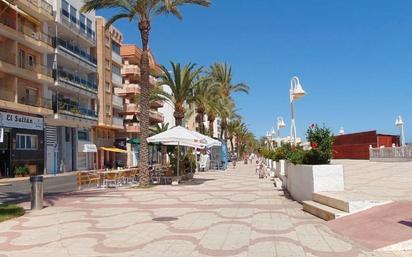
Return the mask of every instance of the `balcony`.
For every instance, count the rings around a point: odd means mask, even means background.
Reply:
[[[113,108],[121,109],[122,111],[123,107],[123,98],[116,95],[112,95],[112,102]]]
[[[52,108],[51,101],[50,99],[42,98],[36,95],[34,96],[17,97],[18,101],[16,104],[15,100],[16,96],[15,92],[9,91],[5,91],[1,90],[0,93],[0,108],[28,113],[39,115],[50,115],[53,113]]]
[[[112,120],[112,125],[115,127],[117,127],[121,129],[124,127],[124,122],[123,118],[119,117],[113,117]]]
[[[138,104],[130,103],[128,104],[126,104],[124,109],[123,113],[128,114],[135,114],[140,113],[140,106]]]
[[[67,28],[83,38],[93,45],[95,44],[95,31],[91,30],[93,29],[85,26],[87,25],[85,24],[79,20],[72,16],[70,18],[68,11],[61,9],[61,16],[60,14],[62,24],[66,26]]]
[[[150,121],[151,122],[156,123],[160,123],[164,121],[164,115],[162,113],[155,111],[151,110],[150,113],[149,117]]]
[[[124,75],[133,75],[133,76],[135,75],[140,76],[140,67],[137,65],[124,65],[122,69],[121,70],[121,74]]]
[[[125,131],[128,133],[140,133],[140,125],[137,123],[126,123],[124,127],[125,127]]]
[[[115,88],[115,94],[120,96],[135,95],[139,95],[140,93],[140,86],[137,84],[125,84],[124,83],[123,88]]]
[[[97,120],[97,113],[93,110],[80,106],[79,102],[74,101],[69,99],[59,99],[59,100],[53,103],[53,108],[56,113],[60,113],[86,119]]]
[[[112,72],[112,82],[114,86],[122,86],[123,80],[121,76]]]
[[[120,54],[116,53],[117,52],[112,51],[112,55],[110,56],[112,56],[112,60],[118,64],[122,65],[122,56],[121,58]]]
[[[97,85],[96,83],[92,81],[88,81],[87,79],[79,77],[73,73],[59,69],[57,72],[57,80],[71,86],[81,89],[85,90],[94,94],[98,93],[97,92]]]
[[[56,45],[66,53],[73,57],[77,58],[78,59],[84,63],[91,66],[92,68],[96,69],[97,65],[97,61],[96,58],[87,53],[87,51],[83,49],[79,46],[72,44],[60,38],[56,38]]]
[[[36,18],[42,21],[49,21],[53,20],[53,10],[52,5],[44,0],[18,0],[20,1],[16,1],[16,5],[31,15],[32,15]]]
[[[151,101],[150,103],[150,107],[155,108],[162,108],[164,105],[164,101],[162,100],[154,100],[156,101]]]

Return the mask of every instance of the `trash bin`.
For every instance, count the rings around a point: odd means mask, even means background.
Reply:
[[[43,176],[32,176],[30,177],[31,189],[31,209],[34,210],[39,210],[43,208]]]

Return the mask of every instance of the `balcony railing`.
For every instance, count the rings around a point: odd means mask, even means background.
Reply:
[[[97,62],[96,58],[87,53],[85,50],[78,46],[70,43],[60,38],[57,38],[56,41],[57,46],[60,46],[67,50],[72,54],[76,56],[87,63],[92,64],[90,65],[96,66],[97,64]]]
[[[124,122],[123,118],[119,117],[113,117],[112,120],[113,120],[112,124],[116,126],[123,127],[124,123]]]
[[[10,64],[12,65],[16,65],[16,56],[15,54],[8,51],[0,51],[0,60]],[[0,43],[0,49],[4,49],[4,45],[3,47]]]
[[[90,91],[97,92],[97,85],[96,83],[92,81],[88,81],[87,79],[82,78],[78,76],[73,73],[61,70],[57,70],[57,78],[58,80],[69,84],[73,86],[82,88]]]
[[[62,9],[61,10],[61,18],[64,24],[65,24],[71,28],[76,28],[81,35],[83,35],[90,40],[94,42],[95,40],[95,31],[94,31],[90,28],[86,27],[86,26],[84,23],[77,19],[73,17],[70,17],[69,14],[66,10]]]
[[[125,84],[124,83],[123,88],[115,88],[115,93],[119,95],[128,94],[140,94],[140,86],[137,84]]]
[[[139,133],[140,131],[140,125],[137,123],[127,123],[126,122],[125,127],[126,132],[131,133]]]
[[[53,15],[53,6],[49,3],[44,0],[41,0],[40,5],[40,7],[48,13],[52,15]]]
[[[164,119],[164,115],[162,113],[155,111],[150,111],[150,118],[151,118],[157,121],[163,121]]]
[[[112,72],[112,82],[117,85],[122,85],[123,81],[121,76],[117,74]]]
[[[113,60],[118,63],[121,64],[122,62],[122,57],[117,53],[113,51],[112,52],[112,60]]]
[[[97,118],[97,113],[93,110],[81,106],[78,102],[67,99],[62,99],[64,100],[59,100],[54,103],[53,104],[53,109],[57,112],[61,112],[61,111],[70,113],[76,115],[89,116],[87,117]]]
[[[123,98],[116,95],[112,95],[112,102],[113,106],[116,106],[120,108],[123,108]]]
[[[129,74],[140,75],[140,67],[137,65],[125,65],[121,70],[121,74]]]
[[[0,23],[9,27],[13,29],[17,28],[16,27],[16,19],[7,15],[8,14],[4,13],[0,15]]]
[[[400,147],[395,147],[375,148],[371,148],[369,149],[370,159],[372,161],[408,161],[412,160],[412,148],[411,144],[406,146]]]
[[[31,28],[27,26],[23,25],[19,25],[19,27],[18,31],[37,40],[41,41],[49,45],[50,46],[52,46],[52,41],[53,43],[52,37],[44,33],[37,31],[35,31]]]
[[[29,65],[25,63],[19,63],[19,67],[24,69],[38,73],[49,77],[52,77],[52,70],[49,68],[43,65],[39,64]]]
[[[38,107],[50,109],[52,108],[52,101],[51,99],[43,98],[38,97],[40,96],[34,95],[31,95],[27,96],[23,96],[18,99],[19,104],[23,104]]]

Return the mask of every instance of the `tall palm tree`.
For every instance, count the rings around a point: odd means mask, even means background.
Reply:
[[[154,131],[153,132],[154,135],[157,134],[167,131],[169,128],[169,123],[163,123],[159,124],[156,124],[156,127]],[[164,165],[166,164],[167,146],[165,145],[161,145],[161,156],[162,154],[161,160],[162,160],[161,164]]]
[[[182,68],[180,64],[178,63],[171,62],[172,70],[170,73],[167,68],[163,66],[161,66],[163,73],[157,78],[159,79],[158,83],[161,85],[165,85],[169,86],[171,90],[170,94],[166,93],[165,92],[163,96],[174,106],[174,114],[175,122],[177,126],[182,126],[186,111],[187,107],[193,100],[194,92],[194,88],[198,87],[198,84],[202,83],[202,81],[198,79],[200,74],[202,71],[202,67],[196,69],[196,65],[190,63],[186,65]]]
[[[235,150],[233,141],[237,132],[238,131],[241,124],[240,120],[239,119],[235,119],[228,122],[226,129],[227,129],[227,139],[229,140],[231,147],[231,148],[232,154],[234,150],[234,148]]]
[[[196,113],[196,121],[198,124],[198,128],[200,133],[205,134],[206,130],[204,124],[204,117],[207,111],[207,107],[210,103],[212,96],[219,95],[219,88],[214,85],[216,84],[211,83],[205,78],[201,78],[200,81],[194,89],[193,97],[190,104],[194,105]]]
[[[217,84],[220,86],[222,95],[229,98],[231,97],[233,93],[238,92],[248,93],[249,91],[249,86],[243,83],[233,84],[232,80],[233,78],[231,65],[226,63],[216,63],[212,65],[211,66],[208,72],[209,77]]]
[[[130,21],[138,20],[138,28],[140,32],[140,36],[142,43],[142,50],[140,62],[141,92],[140,106],[141,108],[140,122],[141,134],[141,146],[140,161],[141,183],[144,187],[149,184],[148,154],[148,145],[146,139],[149,133],[149,114],[150,110],[149,105],[149,75],[150,71],[149,60],[149,50],[148,45],[152,19],[156,16],[161,15],[172,15],[182,20],[182,15],[179,9],[182,5],[191,4],[208,7],[211,3],[210,0],[84,0],[84,4],[80,11],[87,12],[97,10],[115,8],[118,12],[109,19],[106,24],[107,29],[116,21],[122,19],[126,19]]]

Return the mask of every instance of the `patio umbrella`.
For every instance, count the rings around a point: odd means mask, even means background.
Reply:
[[[208,136],[202,134],[196,131],[189,131],[193,134],[198,137],[203,139],[206,143],[205,147],[208,148],[215,146],[220,146],[223,144],[218,140],[214,139]]]
[[[146,139],[150,143],[161,143],[167,145],[174,145],[178,146],[177,167],[177,176],[179,177],[180,153],[180,145],[185,146],[192,147],[198,149],[203,149],[206,145],[206,141],[205,139],[194,134],[189,130],[185,128],[180,126],[175,127],[170,129],[164,132],[160,133]]]

